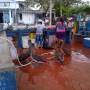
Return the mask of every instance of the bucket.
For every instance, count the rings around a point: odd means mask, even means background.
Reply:
[[[36,35],[37,34],[32,32],[29,34],[29,38],[34,45],[35,43]]]

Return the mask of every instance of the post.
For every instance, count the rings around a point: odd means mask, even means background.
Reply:
[[[10,21],[9,23],[11,26],[12,22],[11,11],[10,9],[9,11],[9,20],[10,18],[9,22]]]
[[[60,0],[60,14],[62,17],[62,0]]]
[[[49,25],[52,25],[52,0],[50,0],[50,21]]]
[[[17,19],[16,21],[17,9],[17,5],[16,7],[17,3],[16,0],[15,0],[14,4],[15,2],[15,19],[14,17],[15,21],[15,25],[17,21]]]

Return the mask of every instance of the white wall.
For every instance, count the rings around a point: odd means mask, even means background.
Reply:
[[[34,24],[35,22],[35,14],[27,14],[23,13],[22,16],[22,20],[19,19],[20,24],[21,22],[25,24]]]
[[[11,15],[11,10],[9,10],[9,15],[10,21],[9,25],[13,24],[14,20],[14,19]]]
[[[11,16],[11,11],[13,10],[9,9],[11,10],[3,10],[3,23],[9,23],[11,25],[14,21],[14,19],[12,15]]]

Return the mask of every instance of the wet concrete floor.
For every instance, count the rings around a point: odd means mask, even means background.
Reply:
[[[41,64],[34,63],[34,64],[29,65],[25,67],[19,68],[15,71],[17,71],[17,84],[18,90],[90,90],[90,59],[90,49],[84,48],[84,46],[82,44],[78,43],[73,43],[71,46],[71,56],[65,55],[65,60],[64,65],[61,65],[60,62],[55,59],[52,54],[51,55],[52,50],[39,49],[36,49],[37,54],[39,55],[44,54],[42,55],[46,61],[45,63]]]

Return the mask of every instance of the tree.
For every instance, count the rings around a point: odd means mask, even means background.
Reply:
[[[74,4],[75,4],[79,3],[77,4],[81,3],[81,0],[63,0],[62,3],[62,9],[63,15],[68,16],[73,12],[73,8]],[[60,2],[59,4],[60,0],[56,0],[58,1],[54,4],[54,6],[56,13],[57,16],[60,16],[60,11],[61,7],[60,4],[61,6]],[[72,11],[72,12],[71,13],[71,11]]]
[[[43,9],[46,13],[49,9],[50,4],[50,0],[27,0],[25,1],[29,3],[28,4],[32,6],[36,4],[37,2],[39,6],[40,4],[41,8],[43,8]],[[78,3],[82,0],[61,0],[62,1],[62,5],[66,7],[67,7],[75,3]],[[59,6],[60,8],[61,3],[60,5],[60,0],[53,0],[52,1],[53,6],[57,4],[58,2]]]

